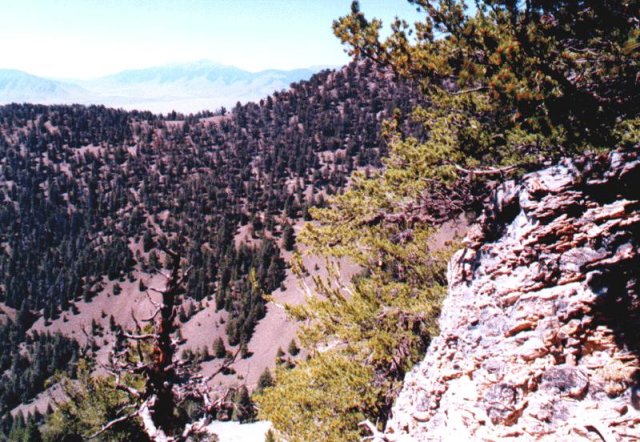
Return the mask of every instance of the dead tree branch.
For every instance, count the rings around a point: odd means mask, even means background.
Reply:
[[[87,440],[95,439],[119,423],[124,422],[128,420],[133,418],[139,414],[137,409],[135,412],[122,416],[113,420],[102,426],[100,430],[86,437]]]
[[[215,410],[215,404],[209,396],[207,382],[226,370],[237,358],[240,352],[240,348],[230,357],[211,375],[205,378],[192,376],[186,362],[176,360],[177,341],[173,337],[178,328],[175,320],[180,303],[184,302],[185,286],[191,267],[183,270],[181,253],[164,248],[163,250],[171,259],[171,273],[162,275],[167,279],[164,289],[150,288],[143,290],[149,302],[155,308],[152,315],[139,321],[132,309],[131,314],[135,331],[122,331],[119,336],[129,342],[123,351],[117,351],[115,342],[111,357],[111,366],[105,368],[115,379],[115,388],[126,393],[135,403],[136,411],[120,416],[106,424],[89,438],[98,437],[119,423],[135,418],[140,419],[142,429],[153,442],[181,442],[198,433],[204,432],[208,423],[207,416],[182,428],[178,427],[174,417],[176,407],[189,398],[197,398],[202,400],[208,413]],[[126,384],[124,374],[141,375],[146,379],[144,389],[137,389]],[[151,292],[160,295],[158,300],[152,298]],[[153,324],[153,331],[148,330],[148,324]],[[125,407],[120,412],[124,412],[129,407]]]

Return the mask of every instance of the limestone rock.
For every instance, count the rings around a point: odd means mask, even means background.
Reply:
[[[555,166],[499,186],[478,224],[470,230],[463,249],[456,253],[449,266],[449,291],[440,320],[441,335],[433,341],[423,362],[408,374],[382,440],[395,441],[541,440],[613,441],[640,440],[639,358],[640,354],[640,166],[638,150],[566,160]]]

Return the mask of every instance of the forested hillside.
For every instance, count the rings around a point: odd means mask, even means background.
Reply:
[[[535,239],[509,235],[516,265],[526,266],[532,291],[577,281],[560,278],[567,268],[583,279],[581,244],[590,239],[594,253],[614,252],[619,261],[603,260],[599,265],[616,267],[624,259],[627,285],[610,291],[596,287],[604,274],[592,274],[604,314],[637,309],[637,220],[631,216],[637,191],[619,192],[608,178],[604,158],[615,159],[615,173],[631,183],[636,177],[640,138],[640,0],[509,0],[447,1],[409,0],[423,18],[412,26],[398,18],[384,34],[380,20],[368,18],[355,0],[348,15],[334,21],[334,31],[355,61],[337,72],[326,71],[261,101],[214,114],[161,116],[96,107],[11,105],[0,108],[0,294],[4,342],[0,392],[7,392],[2,412],[37,392],[43,379],[62,366],[81,380],[66,383],[71,399],[51,415],[42,430],[46,441],[93,437],[109,440],[184,440],[207,433],[208,418],[267,419],[274,425],[268,440],[323,441],[396,440],[387,424],[405,378],[439,334],[438,319],[447,290],[447,264],[460,244],[454,231],[479,219],[496,221],[472,229],[466,240],[473,257],[456,263],[471,282],[479,260],[488,263],[495,286],[504,272],[489,253],[523,209],[542,197],[533,222]],[[266,295],[281,286],[289,270],[316,285],[304,287],[305,303],[279,305],[301,326],[286,353],[278,348],[276,373],[264,371],[252,400],[246,385],[218,397],[195,371],[209,350],[178,354],[179,326],[200,307],[177,308],[184,294],[224,312],[225,336],[215,341],[213,355],[224,361],[215,375],[230,367],[228,362],[248,356],[247,342],[265,314]],[[143,328],[135,318],[136,331],[120,333],[105,369],[110,376],[91,376],[91,359],[106,341],[88,340],[85,349],[58,335],[34,334],[35,325],[63,321],[106,292],[114,305],[124,286],[144,292],[152,274],[165,277],[165,289],[155,290],[155,309]],[[499,322],[481,324],[502,341],[525,331],[517,346],[541,369],[549,367],[539,358],[562,341],[579,351],[554,356],[553,364],[577,365],[587,344],[567,338],[591,321],[581,316],[558,317],[570,330],[547,345],[528,332],[541,317],[538,312],[513,328]],[[509,386],[497,380],[504,367],[487,366],[485,401],[492,404],[478,415],[483,427],[503,421],[511,433],[527,401],[519,402],[525,389],[536,390],[540,371]],[[629,363],[629,376],[611,375],[638,409],[637,348],[625,326],[615,344]],[[448,331],[442,347],[453,369],[434,374],[439,380],[470,379],[477,361],[450,352],[463,334]],[[607,211],[590,219],[626,225],[630,234],[606,239],[605,230],[578,231],[563,212],[579,217],[600,207]],[[5,417],[4,431],[22,440],[37,440],[36,420]],[[571,180],[546,181],[533,172],[558,164],[579,164]],[[483,304],[492,314],[529,294],[514,281],[503,298]],[[468,324],[468,335],[485,319],[474,300],[483,293],[464,292],[478,317]],[[299,252],[327,258],[325,268],[305,269]],[[409,420],[427,422],[431,414],[422,400]],[[616,407],[621,422],[638,424],[630,406]],[[525,196],[509,193],[525,175],[532,178]],[[356,276],[345,282],[339,262],[357,266]],[[607,433],[583,419],[580,428],[606,439]],[[583,395],[554,376],[560,394]],[[16,386],[33,380],[34,389],[16,398]],[[34,372],[18,380],[17,368],[32,362]],[[596,330],[614,336],[610,317]],[[587,199],[569,188],[589,187]],[[568,305],[563,301],[545,316],[553,316]],[[103,326],[92,323],[92,333],[102,338]],[[54,364],[35,363],[44,356],[56,359]],[[553,410],[554,418],[566,420],[563,410]],[[550,422],[540,407],[535,417]],[[544,225],[557,215],[554,230]],[[483,244],[472,233],[481,227]],[[76,374],[73,361],[84,355]]]
[[[112,296],[118,296],[118,284],[136,279],[135,270],[150,274],[171,266],[162,249],[180,246],[191,269],[186,285],[188,296],[197,301],[208,297],[230,314],[225,328],[230,345],[247,344],[257,321],[265,314],[265,294],[281,285],[286,265],[280,254],[282,232],[286,232],[286,247],[293,245],[291,223],[308,215],[308,209],[343,189],[351,172],[359,168],[378,167],[387,147],[380,134],[382,122],[397,110],[402,114],[417,104],[419,96],[409,82],[398,82],[385,70],[368,63],[354,63],[338,71],[325,71],[262,100],[216,114],[162,116],[97,107],[16,104],[0,107],[0,300],[8,311],[16,310],[21,314],[0,316],[12,338],[4,342],[1,369],[8,370],[11,359],[26,357],[37,364],[43,353],[36,348],[24,354],[20,349],[26,338],[63,354],[66,361],[77,356],[78,349],[60,337],[29,336],[29,326],[40,316],[50,321],[69,311],[74,312],[76,302],[88,302],[114,280]],[[0,391],[13,388],[17,374],[13,369],[2,374]],[[243,225],[255,239],[250,245],[236,243],[235,235]],[[40,380],[21,392],[19,401],[27,400],[42,388]],[[0,404],[2,414],[17,403],[10,397]],[[51,370],[40,371],[39,377],[51,375]],[[250,281],[249,274],[255,275],[256,285]]]

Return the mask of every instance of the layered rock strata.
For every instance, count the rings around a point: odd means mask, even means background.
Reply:
[[[423,362],[408,375],[382,440],[395,441],[583,440],[602,441],[640,440],[640,401],[638,390],[640,340],[640,166],[638,149],[563,161],[558,165],[501,185],[478,224],[467,235],[464,248],[456,253],[449,266],[449,293],[443,307],[440,336],[433,341]]]

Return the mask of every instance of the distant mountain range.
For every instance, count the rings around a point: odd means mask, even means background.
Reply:
[[[149,68],[123,71],[116,74],[92,80],[68,80],[62,81],[38,77],[18,70],[0,69],[0,104],[27,102],[45,104],[98,104],[130,110],[134,109],[165,113],[175,110],[186,113],[204,110],[216,110],[223,106],[229,108],[238,103],[258,100],[275,91],[288,88],[291,83],[307,79],[323,67],[291,70],[266,70],[254,73],[237,68],[208,61],[200,61],[195,63],[173,64]]]

